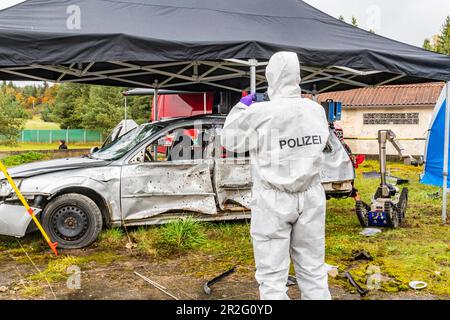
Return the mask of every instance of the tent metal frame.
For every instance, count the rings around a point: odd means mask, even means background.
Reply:
[[[159,89],[168,89],[183,86],[201,84],[232,91],[241,92],[245,90],[253,92],[267,88],[264,72],[267,61],[261,62],[254,59],[245,60],[235,59],[228,59],[219,61],[184,61],[141,65],[120,61],[108,61],[110,68],[95,71],[97,63],[91,62],[87,64],[51,65],[34,64],[27,66],[0,68],[0,72],[4,72],[30,80],[54,82],[58,83],[81,82],[103,80],[111,80],[135,87]],[[359,81],[354,80],[355,77],[376,74],[382,71],[362,71],[340,66],[322,68],[302,66],[302,71],[307,73],[302,79],[302,84],[317,84],[321,82],[327,82],[327,86],[319,90],[311,90],[303,89],[305,93],[317,94],[327,91],[341,84],[350,85],[359,88],[383,85],[405,76],[392,74],[391,78],[382,82],[372,85]],[[249,78],[249,84],[248,88],[239,88],[218,83],[218,81],[237,79],[238,78]],[[163,81],[150,83],[134,80],[133,77],[142,76],[151,76],[153,75],[166,77]],[[37,68],[57,74],[57,81],[32,74]],[[200,65],[204,69],[203,73],[199,73]],[[168,67],[177,71],[166,71]],[[221,74],[212,74],[215,72],[221,72]]]

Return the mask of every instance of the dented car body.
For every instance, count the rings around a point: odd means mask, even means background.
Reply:
[[[205,115],[186,118],[154,122],[137,127],[109,145],[85,157],[43,161],[10,168],[9,172],[33,208],[54,240],[66,247],[83,247],[93,242],[102,226],[122,226],[160,224],[181,216],[192,215],[197,219],[210,221],[248,218],[250,214],[249,206],[251,199],[251,164],[246,154],[230,154],[220,146],[220,132],[226,117],[219,115]],[[325,156],[325,162],[321,172],[323,184],[328,197],[346,197],[352,193],[355,174],[353,164],[348,153],[337,136],[332,134]],[[2,176],[0,176],[0,234],[21,237],[33,228],[31,220]],[[176,159],[173,155],[180,136],[188,137],[189,150]]]

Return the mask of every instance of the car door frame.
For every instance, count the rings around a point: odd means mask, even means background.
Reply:
[[[214,156],[214,166],[213,183],[216,194],[219,210],[223,212],[230,211],[246,211],[250,210],[250,205],[252,197],[252,187],[251,162],[250,157],[240,157],[231,159],[220,157],[215,151]],[[214,142],[214,150],[218,150],[222,148],[219,137],[220,135],[215,128],[216,132]],[[223,128],[224,122],[218,124],[222,130]]]
[[[211,154],[210,159],[181,160],[175,161],[159,161],[145,162],[133,164],[129,162],[144,148],[158,141],[161,137],[174,130],[180,129],[184,127],[195,126],[199,123],[203,126],[207,125],[212,126],[217,123],[217,120],[206,121],[202,119],[191,120],[187,121],[180,121],[163,128],[142,142],[126,155],[122,163],[120,191],[122,218],[123,222],[147,220],[164,213],[178,211],[184,213],[188,212],[206,214],[210,215],[217,214],[216,195],[213,185],[212,177],[212,173],[214,169],[214,160]],[[152,172],[147,177],[157,178],[157,171],[161,169],[173,171],[175,177],[191,178],[190,182],[184,179],[175,183],[166,183],[162,185],[164,179],[159,181],[159,185],[167,188],[169,192],[154,192],[149,189],[136,194],[128,193],[129,189],[123,184],[130,182],[126,180],[125,175],[133,171],[131,167],[135,167],[136,170],[143,170],[148,169]],[[158,184],[150,179],[146,186],[149,188],[151,183]],[[173,193],[173,190],[177,188],[184,192]],[[185,192],[191,188],[194,192]],[[160,201],[167,205],[158,204]],[[153,203],[155,206],[147,207]],[[139,188],[145,185],[135,186]],[[203,182],[205,185],[198,185]],[[159,176],[163,175],[162,171]],[[141,204],[137,204],[138,200]]]

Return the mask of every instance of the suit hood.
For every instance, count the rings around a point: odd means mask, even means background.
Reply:
[[[266,76],[268,83],[268,93],[270,100],[274,100],[282,98],[297,98],[301,97],[300,80],[301,82],[300,69],[300,65],[297,54],[292,52],[278,52],[271,57],[266,68]]]

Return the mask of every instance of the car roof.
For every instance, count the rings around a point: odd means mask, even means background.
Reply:
[[[151,122],[152,124],[161,126],[165,127],[174,124],[182,122],[190,122],[194,120],[198,120],[215,121],[222,122],[226,119],[226,115],[224,114],[200,114],[202,115],[198,115],[187,117],[182,117],[170,118],[157,121]]]

